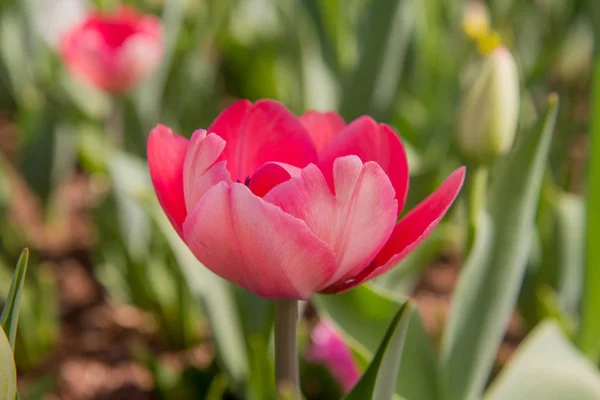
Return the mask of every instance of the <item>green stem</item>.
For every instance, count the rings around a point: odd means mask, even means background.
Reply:
[[[283,388],[288,389],[292,389],[297,399],[300,399],[300,388],[298,363],[297,334],[298,305],[296,300],[289,300],[278,300],[276,304],[275,329],[275,366],[276,384],[278,392]],[[285,392],[290,393],[287,389]]]
[[[475,166],[467,178],[466,184],[467,188],[468,226],[468,231],[466,243],[466,255],[470,251],[477,231],[481,213],[485,210],[486,206],[488,184],[489,170],[487,166]]]
[[[123,108],[121,99],[118,97],[112,98],[111,107],[106,122],[106,126],[107,134],[111,140],[112,144],[118,149],[122,149],[124,145],[124,139]]]

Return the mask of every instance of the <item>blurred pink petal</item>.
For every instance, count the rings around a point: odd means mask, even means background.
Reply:
[[[317,363],[321,363],[327,366],[331,373],[336,379],[345,393],[349,392],[359,380],[361,375],[357,365],[353,358],[350,350],[342,339],[340,334],[330,325],[324,321],[320,321],[313,329],[311,336],[311,346],[308,348],[306,356],[308,360]]]
[[[319,152],[339,133],[343,130],[346,125],[343,119],[336,112],[322,112],[310,110],[300,117],[302,123],[309,133],[315,145],[317,152]]]
[[[136,85],[158,67],[162,58],[163,46],[162,26],[160,20],[154,16],[144,15],[130,7],[122,6],[113,14],[90,13],[82,23],[72,28],[61,40],[60,51],[63,60],[70,71],[77,77],[101,89],[111,93],[124,93],[132,90]]]

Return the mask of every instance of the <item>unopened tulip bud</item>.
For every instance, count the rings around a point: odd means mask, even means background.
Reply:
[[[499,47],[488,55],[474,83],[466,94],[461,106],[458,136],[458,145],[460,150],[466,158],[473,162],[483,164],[491,162],[510,150],[515,136],[518,121],[519,101],[519,81],[517,67],[513,58],[505,47]]]

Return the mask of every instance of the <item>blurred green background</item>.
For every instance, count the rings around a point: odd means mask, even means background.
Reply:
[[[548,157],[542,158],[541,190],[531,195],[536,213],[524,276],[497,275],[496,280],[510,280],[519,291],[518,301],[495,362],[494,376],[510,357],[521,341],[544,319],[555,320],[566,337],[574,341],[592,365],[599,363],[594,316],[600,313],[600,253],[584,243],[600,238],[598,218],[600,171],[597,164],[587,173],[591,135],[600,136],[600,123],[592,124],[592,83],[596,13],[594,0],[487,0],[492,38],[467,36],[471,1],[443,0],[144,0],[126,2],[161,18],[164,25],[165,45],[163,64],[131,94],[114,98],[72,78],[62,63],[56,47],[59,35],[89,7],[112,10],[120,1],[48,0],[0,0],[0,298],[8,292],[13,267],[23,246],[31,249],[31,260],[22,303],[15,356],[22,399],[262,399],[273,371],[268,355],[273,305],[211,275],[191,256],[158,208],[147,172],[145,145],[150,128],[161,122],[188,137],[196,128],[207,127],[221,110],[236,99],[276,98],[298,115],[310,109],[338,111],[347,122],[365,113],[394,127],[408,149],[411,179],[407,211],[432,192],[453,169],[464,163],[456,146],[460,103],[484,56],[487,40],[498,40],[508,48],[517,62],[520,81],[519,142],[536,121],[550,92],[558,92],[560,103]],[[420,316],[415,326],[433,353],[439,348],[453,289],[460,273],[467,235],[467,196],[463,196],[431,237],[395,270],[374,283],[398,295],[415,297]],[[308,399],[339,398],[339,389],[326,368],[302,360],[303,392]],[[310,328],[318,316],[327,314],[344,330],[335,296],[310,305],[300,328],[302,348],[309,345]],[[504,180],[502,160],[491,168],[491,183]],[[374,348],[352,347],[364,367]],[[403,395],[409,399],[436,399],[437,394]],[[351,291],[363,301],[377,294]],[[121,143],[115,143],[114,130],[123,132]],[[504,193],[496,191],[496,204]],[[372,308],[383,307],[373,299]]]

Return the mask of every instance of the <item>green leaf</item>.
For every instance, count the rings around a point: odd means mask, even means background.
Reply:
[[[520,346],[517,351],[487,392],[484,400],[505,400],[528,399],[561,400],[566,399],[591,400],[600,398],[600,375],[593,364],[583,357],[564,335],[558,325],[553,322],[546,322],[539,325]]]
[[[172,249],[193,295],[201,304],[210,324],[215,339],[218,352],[217,356],[234,385],[239,391],[247,381],[249,370],[245,338],[238,311],[235,296],[232,285],[212,273],[197,260],[175,231],[159,205],[155,203],[153,214],[160,228]]]
[[[556,288],[559,302],[562,308],[575,315],[577,311],[583,287],[585,230],[585,206],[583,200],[578,196],[567,193],[561,193],[555,205],[556,223],[556,238],[555,243],[557,255],[557,277]]]
[[[410,301],[406,301],[398,311],[392,321],[384,337],[374,358],[360,380],[352,390],[345,398],[347,400],[364,400],[368,399],[377,400],[387,400],[392,398],[394,394],[399,371],[412,308]]]
[[[17,394],[16,387],[16,370],[10,343],[9,342],[3,330],[0,328],[0,399],[4,399],[9,400],[14,399]]]
[[[541,117],[535,127],[509,156],[495,176],[488,211],[480,214],[481,222],[475,234],[474,246],[466,261],[455,291],[446,328],[442,340],[442,362],[445,390],[449,399],[478,399],[484,388],[501,342],[507,322],[513,312],[523,278],[529,254],[536,208],[557,112],[558,98],[552,94]]]
[[[337,295],[314,296],[313,300],[319,311],[331,320],[339,329],[352,349],[361,357],[364,365],[373,357],[385,335],[389,322],[404,301],[392,297],[386,292],[379,290],[372,284],[366,284]],[[438,365],[433,346],[424,328],[419,314],[415,312],[411,314],[411,319],[408,329],[402,363],[398,377],[397,389],[396,393],[408,399],[435,400],[439,398],[438,391]]]
[[[248,385],[247,398],[250,400],[275,400],[276,394],[275,382],[273,378],[275,376],[271,359],[269,355],[268,343],[263,336],[255,335],[248,339],[249,356],[250,366],[250,373]]]
[[[26,247],[22,252],[18,260],[4,308],[0,317],[0,323],[9,340],[10,348],[14,350],[16,336],[22,295],[25,278],[28,265],[29,251]]]
[[[345,83],[342,96],[341,113],[348,121],[364,114],[372,115],[376,120],[387,120],[392,112],[396,97],[402,69],[412,29],[413,17],[413,2],[403,0],[373,0],[369,4],[363,29],[359,34],[364,40],[361,61],[354,72],[349,76]]]
[[[25,127],[24,143],[19,155],[19,168],[28,184],[35,193],[45,201],[48,201],[54,182],[54,172],[56,162],[61,150],[58,146],[57,117],[55,113],[56,110],[51,110],[51,105],[47,105],[47,109],[40,109],[36,107],[22,110],[21,118]]]
[[[144,208],[140,203],[139,197],[150,189],[150,179],[148,175],[146,163],[141,159],[122,152],[116,152],[108,158],[107,164],[113,188],[118,216],[117,220],[121,236],[132,259],[138,262],[145,261],[149,251],[152,231],[150,218]]]
[[[592,108],[590,112],[591,121],[590,126],[591,147],[589,157],[589,165],[587,193],[587,221],[586,264],[584,290],[581,306],[581,323],[578,338],[579,347],[594,361],[600,360],[600,320],[598,313],[600,306],[600,210],[598,206],[600,202],[600,45],[598,41],[600,37],[600,6],[597,1],[591,1],[595,6],[596,47],[596,57],[594,61],[592,95]]]

